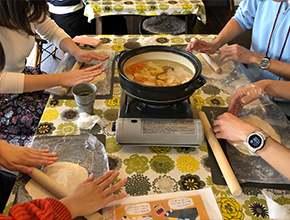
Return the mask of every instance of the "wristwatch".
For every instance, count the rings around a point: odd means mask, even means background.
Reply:
[[[270,65],[270,58],[269,57],[265,57],[260,61],[259,66],[261,69],[267,69]]]
[[[260,150],[264,147],[266,139],[269,137],[269,133],[268,135],[265,131],[261,131],[257,132],[254,132],[249,135],[246,141],[249,152],[253,155],[257,155],[256,152],[256,151]]]

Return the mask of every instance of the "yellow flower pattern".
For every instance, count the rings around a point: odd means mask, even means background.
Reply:
[[[118,6],[114,6],[114,10],[117,11],[122,11],[124,8],[124,6],[120,5],[116,5]]]
[[[136,5],[136,9],[141,12],[143,12],[148,8],[144,5],[138,5],[137,7]]]
[[[59,114],[60,115],[56,109],[46,109],[44,112],[41,120],[44,121],[50,122],[58,118]]]
[[[170,5],[159,5],[159,8],[164,11],[168,10],[169,6]]]
[[[116,44],[111,47],[114,51],[119,51],[124,50],[123,44]]]
[[[158,14],[156,12],[152,12],[148,15],[152,16],[156,16]]]
[[[114,86],[113,98],[104,100],[98,100],[93,113],[100,116],[105,124],[105,127],[99,127],[100,134],[106,134],[106,153],[118,158],[122,167],[120,177],[129,176],[124,174],[131,173],[130,179],[140,182],[139,179],[149,180],[148,187],[158,175],[161,180],[169,178],[173,183],[181,180],[181,175],[187,177],[184,182],[185,190],[201,188],[196,184],[202,181],[206,185],[201,187],[211,187],[224,220],[239,220],[248,219],[257,220],[262,218],[255,215],[252,206],[257,212],[262,206],[267,211],[266,201],[262,200],[263,195],[249,194],[243,193],[242,197],[234,197],[233,199],[229,189],[226,185],[218,185],[214,184],[211,176],[210,170],[205,169],[205,165],[208,160],[206,141],[193,152],[183,151],[178,152],[175,147],[152,146],[135,148],[119,145],[116,140],[115,132],[111,130],[111,123],[115,120],[120,104],[120,98],[121,88],[117,82]],[[50,98],[50,105],[47,105],[42,117],[41,122],[48,122],[42,126],[42,133],[47,135],[45,131],[49,130],[48,124],[52,124],[55,128],[53,132],[54,135],[78,135],[80,131],[75,122],[65,122],[60,115],[65,108],[78,109],[74,100],[63,100],[63,102],[58,104]],[[183,11],[178,11],[172,8],[170,4],[174,5],[173,0],[169,3],[162,1],[150,1],[151,3],[140,1],[138,5],[129,1],[125,2],[139,8],[138,14],[153,15],[159,15],[161,10],[170,13],[182,14],[196,11],[205,15],[204,7],[196,8],[196,1],[183,1]],[[203,89],[199,89],[194,93],[193,100],[199,110],[204,105],[208,106],[210,101],[216,103],[221,102],[222,106],[229,104],[229,95],[221,91],[216,94],[206,93]],[[128,35],[124,36],[106,35],[100,37],[105,46],[116,53],[123,49],[123,44],[128,41],[137,41],[142,42],[142,35]],[[116,13],[119,10],[127,10],[123,0],[106,0],[106,3],[118,1],[118,6],[113,3],[106,8],[107,12],[102,10],[104,0],[98,1],[87,0],[91,3],[91,11],[86,13],[91,14],[94,8],[95,18],[104,12],[107,15]],[[189,42],[192,37],[196,37],[196,35],[181,35],[175,36],[165,35],[155,36],[156,44],[185,44]],[[289,194],[281,194],[282,195],[274,200],[280,204],[290,204]],[[154,188],[150,188],[145,192],[155,193]],[[114,81],[118,76],[118,70],[114,76]],[[130,14],[136,14],[136,10],[127,13]],[[187,178],[190,173],[195,178]],[[221,100],[215,97],[221,96]],[[260,206],[254,206],[259,203]],[[155,6],[157,10],[153,10]],[[156,40],[158,37],[160,41]]]
[[[244,219],[244,213],[242,212],[243,208],[242,207],[234,198],[222,197],[221,198],[217,198],[217,202],[221,212],[224,220],[231,220]]]
[[[204,3],[200,0],[192,1],[185,1],[179,0],[175,1],[161,1],[163,0],[155,1],[144,1],[140,0],[136,1],[126,0],[102,0],[98,1],[94,0],[88,0],[88,3],[86,7],[85,14],[90,20],[101,16],[110,15],[117,15],[121,13],[131,15],[152,16],[159,15],[163,12],[172,15],[192,14],[196,14],[203,23],[206,24],[206,16]]]
[[[176,161],[176,165],[178,169],[179,170],[184,173],[193,173],[198,170],[200,169],[199,166],[200,162],[197,161],[193,156],[189,155],[183,155],[185,156],[180,156]]]
[[[111,99],[107,99],[105,102],[106,106],[113,108],[118,108],[120,104],[120,98],[119,96],[115,96]]]
[[[95,14],[99,14],[102,10],[101,6],[97,6],[93,8],[93,10]]]
[[[203,98],[199,96],[194,96],[194,101],[197,108],[200,108],[205,105],[205,102]]]
[[[192,8],[193,6],[190,4],[182,4],[182,8],[186,10],[188,10]]]

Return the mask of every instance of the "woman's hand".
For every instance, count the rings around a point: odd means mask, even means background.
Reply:
[[[80,62],[84,62],[88,63],[92,61],[93,60],[98,60],[102,61],[107,59],[110,57],[109,55],[105,53],[101,53],[94,51],[88,50],[84,50],[78,47],[73,40],[69,37],[65,38],[60,42],[60,49],[65,52],[67,52],[73,56]]]
[[[88,82],[94,79],[94,77],[95,77],[101,74],[105,71],[105,68],[99,68],[102,66],[101,62],[100,64],[84,69],[79,70],[75,70],[68,72],[59,74],[60,78],[60,85],[62,86],[71,87],[77,84],[85,82]]]
[[[260,131],[261,129],[256,126],[245,121],[229,113],[225,113],[217,117],[217,120],[213,121],[213,130],[215,133],[216,138],[220,139],[220,138],[228,140],[237,142],[246,141],[247,137],[253,132]]]
[[[110,171],[95,180],[94,181],[94,176],[92,173],[89,178],[82,183],[78,185],[75,189],[69,196],[64,198],[60,200],[70,211],[72,215],[72,219],[78,216],[83,216],[91,214],[103,208],[108,204],[113,201],[122,199],[128,195],[124,193],[118,195],[112,193],[119,189],[126,183],[127,179],[125,178],[121,180],[117,183],[115,185],[111,185],[120,173],[116,172]]]
[[[259,87],[252,84],[245,86],[238,89],[232,97],[229,105],[228,112],[229,112],[237,116],[240,115],[242,108],[247,104],[254,101],[259,98],[263,97],[267,97],[266,93]]]
[[[195,50],[201,53],[203,53],[214,54],[217,50],[218,49],[214,44],[194,38],[192,38],[191,42],[188,44],[186,50],[191,53],[192,53],[192,50]]]
[[[56,153],[49,153],[49,150],[40,150],[27,147],[18,146],[9,144],[5,141],[0,141],[0,165],[1,165],[7,169],[13,171],[17,171],[29,174],[30,172],[31,174],[31,168],[29,167],[35,166],[50,165],[54,162],[58,160],[57,155]]]
[[[77,53],[74,54],[75,57],[77,61],[82,62],[88,63],[92,61],[92,60],[96,60],[103,61],[109,58],[111,56],[105,53],[101,53],[93,51],[79,49]]]

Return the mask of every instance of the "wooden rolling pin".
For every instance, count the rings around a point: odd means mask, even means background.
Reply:
[[[72,192],[70,192],[65,188],[56,182],[50,177],[38,169],[34,167],[30,167],[32,168],[32,172],[28,175],[56,196],[60,199],[68,196]],[[83,216],[88,220],[103,220],[103,216],[100,213],[96,212],[92,214],[87,216]]]
[[[74,65],[72,69],[71,68],[71,72],[72,70],[76,70],[80,69],[83,63],[82,62],[78,62],[78,60]],[[60,95],[66,95],[69,89],[69,87],[61,87],[60,91]]]
[[[215,135],[207,118],[206,114],[202,111],[198,113],[204,127],[205,134],[211,148],[225,180],[231,192],[234,196],[239,196],[242,192],[242,190],[239,183],[236,178],[235,174],[234,174],[230,165],[218,141],[215,136]]]
[[[201,53],[201,54],[206,61],[209,65],[216,73],[220,73],[222,70],[219,66],[213,59],[211,56],[205,53]]]

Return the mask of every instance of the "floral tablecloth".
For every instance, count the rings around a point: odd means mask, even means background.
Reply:
[[[116,143],[115,134],[112,130],[112,124],[118,117],[121,89],[119,84],[115,82],[113,92],[113,98],[96,100],[94,107],[94,113],[100,116],[105,126],[96,125],[90,132],[97,134],[106,134],[106,150],[110,165],[110,169],[120,172],[120,178],[127,177],[129,181],[116,193],[127,192],[129,196],[137,196],[180,191],[195,190],[211,187],[215,196],[221,212],[224,219],[269,219],[268,207],[262,191],[269,195],[278,203],[286,206],[290,204],[290,191],[247,187],[243,187],[243,193],[238,197],[232,196],[227,186],[215,185],[212,180],[209,158],[205,140],[200,147],[153,147],[155,146],[141,147],[121,146]],[[37,135],[75,135],[81,133],[76,123],[78,116],[78,109],[75,100],[56,100],[51,96],[48,102],[37,131]],[[114,36],[96,35],[95,37],[102,40],[102,45],[99,50],[120,52],[123,48],[123,44],[128,41],[138,41],[143,45],[155,44],[162,45],[186,44],[190,41],[192,37],[198,37],[210,41],[216,36],[212,35],[181,35],[177,36],[165,35],[146,36],[138,35]],[[233,90],[221,86],[217,82],[220,80],[212,80],[209,78],[204,86],[197,90],[192,96],[199,111],[202,106],[227,107]],[[17,188],[17,182],[13,191],[9,199],[5,212],[10,208],[14,199]],[[235,77],[235,83],[241,85],[248,83],[247,78],[242,76]],[[114,77],[118,77],[117,69]]]
[[[205,6],[202,0],[172,0],[168,1],[160,0],[116,0],[112,1],[108,0],[88,0],[85,9],[85,14],[88,18],[89,21],[93,19],[101,16],[112,15],[137,15],[148,16],[159,15],[163,13],[163,12],[172,15],[181,15],[196,14],[201,21],[205,24],[206,20]]]

